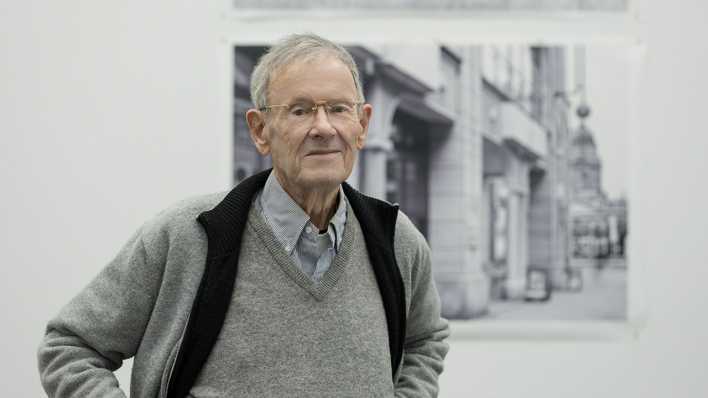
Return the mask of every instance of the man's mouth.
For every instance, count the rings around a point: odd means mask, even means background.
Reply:
[[[308,152],[306,156],[315,156],[328,155],[340,153],[340,151],[336,150],[317,150],[309,152]]]

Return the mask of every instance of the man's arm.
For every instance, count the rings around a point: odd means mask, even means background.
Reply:
[[[133,356],[139,344],[155,301],[156,284],[159,278],[154,271],[149,270],[147,255],[140,232],[136,232],[112,262],[105,267],[93,281],[64,307],[56,317],[49,322],[45,336],[38,350],[38,362],[41,382],[49,397],[96,397],[123,398],[127,395],[120,388],[113,372],[121,366],[123,359]]]
[[[438,377],[443,369],[443,361],[449,349],[448,345],[444,340],[450,335],[448,321],[440,317],[440,299],[432,277],[430,250],[422,235],[413,225],[406,215],[400,212],[396,233],[396,253],[399,266],[410,275],[410,300],[404,346],[403,361],[395,387],[395,397],[400,398],[436,397],[438,393]]]

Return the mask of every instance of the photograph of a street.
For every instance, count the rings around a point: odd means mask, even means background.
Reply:
[[[518,321],[627,321],[627,280],[632,268],[625,259],[628,224],[627,171],[630,56],[627,47],[579,43],[572,45],[536,45],[532,43],[500,43],[456,45],[432,41],[413,45],[360,44],[347,46],[360,70],[366,101],[374,106],[367,141],[347,183],[368,195],[398,204],[425,237],[431,247],[433,276],[441,298],[443,316],[451,320]],[[269,159],[256,154],[243,115],[251,106],[248,79],[256,61],[269,46],[233,46],[233,184],[271,165]]]

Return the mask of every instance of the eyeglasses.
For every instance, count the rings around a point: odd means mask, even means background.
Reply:
[[[323,107],[331,123],[350,123],[358,120],[358,111],[363,102],[333,101],[334,102],[324,101],[300,101],[290,104],[282,104],[265,106],[258,109],[261,111],[271,111],[274,109],[283,109],[286,111],[284,115],[285,119],[291,123],[300,125],[312,122],[319,106]]]

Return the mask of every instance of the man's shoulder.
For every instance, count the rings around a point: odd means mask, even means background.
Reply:
[[[399,209],[398,215],[396,221],[394,241],[394,250],[399,267],[404,275],[413,272],[418,267],[429,261],[430,255],[430,248],[425,238],[407,215]]]
[[[394,234],[394,244],[397,252],[405,251],[406,252],[422,250],[429,250],[427,242],[424,236],[397,203],[392,203],[384,199],[369,196],[361,192],[350,186],[343,184],[344,191],[350,195],[345,195],[348,202],[358,199],[371,208],[386,209],[386,211],[392,210],[396,208],[395,212],[397,213]]]
[[[165,222],[176,221],[184,218],[195,219],[201,213],[212,209],[225,198],[229,191],[218,192],[188,197],[177,201],[168,206],[159,213],[156,218]]]
[[[150,219],[143,226],[143,234],[150,235],[165,233],[174,233],[188,229],[198,228],[198,223],[197,218],[202,212],[210,210],[223,200],[228,193],[228,191],[219,192],[188,197],[175,202],[165,208]]]
[[[399,209],[396,224],[394,240],[394,249],[397,265],[401,274],[406,291],[406,298],[408,305],[410,305],[411,295],[416,283],[419,279],[419,275],[424,275],[430,272],[431,262],[431,250],[425,238],[409,217],[405,213]]]
[[[395,247],[408,250],[415,250],[428,249],[427,241],[423,235],[407,215],[403,211],[399,209],[397,219],[396,217],[395,238]]]
[[[222,191],[211,193],[188,197],[178,201],[165,208],[161,213],[174,217],[198,215],[202,212],[210,210],[223,200],[230,191]]]

